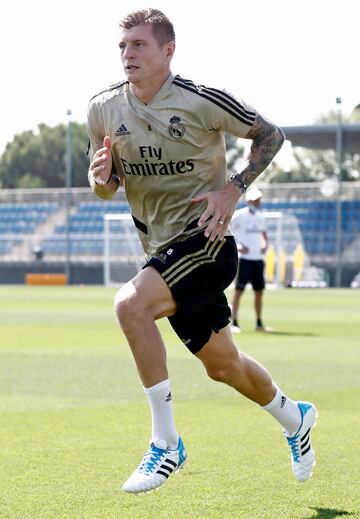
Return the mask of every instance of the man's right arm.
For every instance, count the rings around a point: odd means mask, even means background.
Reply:
[[[91,177],[90,170],[88,176],[91,188],[94,194],[99,198],[106,200],[111,199],[118,189],[120,185],[120,179],[116,175],[112,175],[110,182],[104,185],[100,185],[96,183],[93,177]]]
[[[249,248],[242,243],[240,242],[238,243],[237,244],[237,248],[240,253],[245,254],[249,252]]]
[[[113,164],[111,152],[111,143],[110,139],[107,135],[103,141],[103,147],[96,151],[91,161],[88,173],[88,179],[92,190],[100,199],[111,199],[118,189],[121,182],[117,174],[113,170]]]

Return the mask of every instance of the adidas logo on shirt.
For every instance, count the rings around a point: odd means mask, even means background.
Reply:
[[[116,131],[115,135],[117,136],[121,136],[130,135],[130,131],[126,128],[125,124],[121,124],[117,131]]]

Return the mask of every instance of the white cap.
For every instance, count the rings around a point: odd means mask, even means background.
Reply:
[[[246,192],[245,199],[247,202],[254,201],[255,201],[262,197],[262,193],[257,187],[253,187],[248,191]]]

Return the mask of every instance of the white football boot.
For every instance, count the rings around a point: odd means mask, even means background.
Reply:
[[[303,482],[311,477],[315,463],[315,454],[310,442],[310,436],[311,428],[316,425],[317,411],[314,405],[308,402],[297,402],[301,415],[301,424],[297,432],[290,437],[286,431],[283,431],[291,450],[291,461],[293,473],[298,481]]]
[[[170,475],[178,471],[184,466],[187,457],[184,445],[182,440],[179,436],[178,447],[174,450],[168,450],[166,441],[162,440],[157,440],[151,443],[140,464],[123,485],[122,488],[125,492],[132,493],[139,493],[148,492],[157,488],[166,482]]]

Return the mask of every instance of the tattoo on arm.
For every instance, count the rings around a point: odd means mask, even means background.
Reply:
[[[243,169],[239,172],[230,178],[230,182],[232,182],[244,192],[252,183],[265,169],[270,163],[282,146],[285,138],[281,129],[272,123],[263,118],[260,114],[257,114],[254,124],[245,137],[253,141]]]

